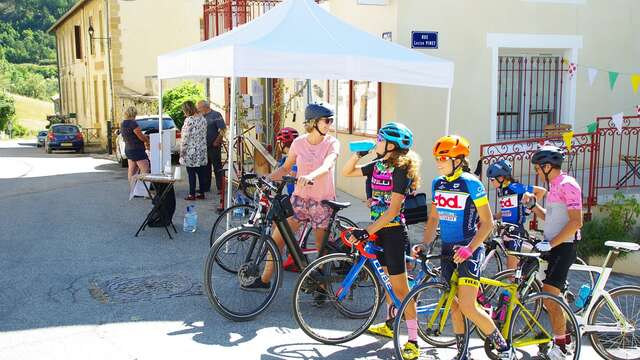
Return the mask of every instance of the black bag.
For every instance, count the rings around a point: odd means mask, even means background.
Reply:
[[[168,192],[165,197],[159,209],[155,211],[150,220],[148,224],[149,227],[161,227],[170,225],[176,208],[176,201],[174,188],[172,187]],[[165,191],[166,187],[170,185],[166,184],[158,183],[155,184],[156,190],[159,194]],[[157,197],[154,201],[154,206],[157,199]]]
[[[427,221],[428,217],[427,197],[425,193],[419,193],[415,194],[410,194],[405,197],[403,215],[404,213],[405,222],[407,225],[411,225]]]

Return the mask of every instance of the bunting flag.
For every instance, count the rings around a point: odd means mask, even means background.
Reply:
[[[609,71],[609,77],[610,89],[613,90],[615,86],[619,73],[617,72]]]
[[[562,135],[565,145],[568,151],[571,151],[572,145],[572,140],[574,133],[573,131],[567,131],[569,132],[564,132]]]
[[[588,133],[593,133],[597,130],[598,126],[598,124],[597,122],[593,122],[587,125],[587,129]]]
[[[633,74],[631,77],[632,88],[635,95],[638,91],[638,90],[640,83],[640,74]]]
[[[593,68],[588,68],[588,77],[590,86],[593,86],[593,84],[598,73],[598,70]]]
[[[619,132],[622,132],[623,123],[624,117],[624,113],[621,112],[613,115],[612,118],[613,123]]]
[[[568,69],[569,78],[572,79],[574,78],[575,74],[577,71],[577,65],[574,63],[570,63]]]
[[[640,105],[636,105],[636,113],[639,117],[640,115]]]

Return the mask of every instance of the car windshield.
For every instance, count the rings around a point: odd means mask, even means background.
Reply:
[[[137,119],[136,121],[141,130],[144,131],[155,129],[158,129],[159,125],[159,121],[155,118],[150,118],[146,119]],[[168,129],[175,128],[175,124],[173,120],[169,118],[163,118],[163,129]]]
[[[39,136],[45,136],[47,135],[47,131],[41,131],[40,133],[39,131]]]
[[[56,134],[74,134],[78,132],[78,128],[74,126],[70,125],[66,126],[57,126],[53,127],[53,132]]]

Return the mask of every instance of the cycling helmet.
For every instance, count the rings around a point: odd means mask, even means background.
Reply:
[[[326,105],[317,103],[312,103],[307,106],[305,110],[305,122],[313,121],[319,118],[329,118],[334,116],[334,111],[329,108]]]
[[[548,146],[543,146],[537,151],[533,155],[531,161],[534,164],[542,166],[542,165],[549,164],[555,167],[561,167],[564,160],[564,154],[562,150],[555,146],[546,145]]]
[[[470,152],[470,144],[464,137],[456,135],[446,135],[437,140],[437,141],[433,148],[433,156],[446,156],[452,158],[465,157],[469,156]]]
[[[300,135],[296,129],[289,127],[285,127],[281,129],[277,133],[276,137],[276,141],[280,141],[283,145],[287,146],[291,144],[295,138],[296,138]]]
[[[512,166],[510,162],[506,160],[499,160],[489,166],[486,173],[488,178],[496,178],[500,176],[507,178],[511,176]]]
[[[396,144],[400,149],[405,150],[410,149],[413,144],[413,135],[412,131],[403,124],[399,123],[391,122],[386,124],[379,130],[378,135],[385,140],[392,143]]]

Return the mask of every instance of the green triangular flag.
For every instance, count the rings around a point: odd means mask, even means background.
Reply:
[[[587,129],[588,133],[594,133],[596,130],[598,126],[597,122],[594,122],[587,125]]]
[[[616,83],[619,73],[617,72],[609,71],[609,77],[610,87],[612,91]]]

